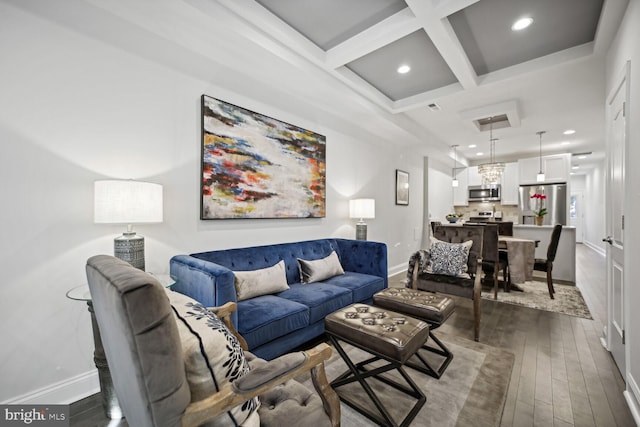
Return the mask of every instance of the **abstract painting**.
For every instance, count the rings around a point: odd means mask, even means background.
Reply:
[[[326,144],[325,136],[225,102],[202,94],[202,156],[201,219],[270,218],[325,218]]]

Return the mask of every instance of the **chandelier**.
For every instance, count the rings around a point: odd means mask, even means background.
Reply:
[[[494,158],[495,144],[496,139],[493,138],[492,133],[493,116],[489,118],[490,134],[490,163],[482,164],[478,166],[478,171],[482,178],[483,184],[494,186],[499,184],[501,178],[505,168],[505,164],[501,163],[495,162]]]

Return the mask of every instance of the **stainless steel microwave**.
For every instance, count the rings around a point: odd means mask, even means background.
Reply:
[[[500,201],[501,195],[501,188],[499,184],[494,186],[468,186],[468,201],[480,201],[484,202],[491,201]]]

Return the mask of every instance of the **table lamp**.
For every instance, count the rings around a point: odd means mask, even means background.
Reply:
[[[356,240],[367,240],[367,225],[364,221],[364,219],[371,219],[375,218],[375,199],[366,199],[356,199],[350,200],[350,218],[359,218],[359,221],[356,226]]]
[[[101,180],[94,183],[94,223],[127,224],[127,230],[120,236],[114,238],[114,256],[128,262],[138,269],[145,270],[144,237],[137,235],[133,230],[132,224],[151,223],[161,223],[163,219],[163,185],[153,183],[129,180]]]

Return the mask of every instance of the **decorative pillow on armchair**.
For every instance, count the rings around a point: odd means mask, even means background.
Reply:
[[[177,323],[184,357],[186,377],[191,393],[191,401],[196,402],[212,395],[228,383],[232,382],[249,372],[249,366],[239,342],[222,321],[198,302],[182,294],[167,289],[166,291]],[[222,415],[201,425],[207,427],[253,425],[258,417],[257,410],[259,406],[259,400],[254,398],[236,407]]]
[[[298,259],[301,282],[304,283],[311,283],[320,281],[339,275],[345,274],[336,252],[332,251],[327,257],[316,260],[308,260]]]
[[[427,268],[427,273],[448,275],[463,278],[471,278],[467,271],[467,265],[470,249],[473,243],[472,239],[463,243],[448,243],[431,237],[431,241],[429,262]]]

